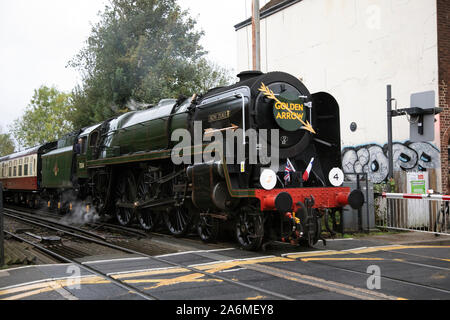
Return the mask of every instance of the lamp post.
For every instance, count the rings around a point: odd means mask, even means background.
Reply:
[[[260,5],[259,0],[252,0],[252,42],[253,64],[253,70],[261,71],[261,64],[260,41]]]

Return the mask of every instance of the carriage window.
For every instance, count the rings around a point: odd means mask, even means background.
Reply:
[[[13,177],[16,177],[17,175],[17,168],[16,164],[13,168]]]
[[[90,137],[90,144],[89,142],[90,147],[95,147],[97,143],[98,136],[98,132],[93,132]]]
[[[19,165],[18,168],[18,176],[22,176],[22,165]]]
[[[28,176],[28,165],[29,159],[28,157],[24,159],[24,176]]]

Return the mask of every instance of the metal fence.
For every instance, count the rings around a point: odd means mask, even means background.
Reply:
[[[3,266],[5,261],[4,256],[4,234],[3,229],[4,225],[3,220],[3,191],[2,184],[0,181],[0,267],[2,267]]]
[[[450,235],[449,217],[450,207],[450,196],[446,195],[428,194],[411,194],[389,193],[383,193],[382,197],[377,199],[376,222],[377,227],[396,230],[408,230],[438,234]]]

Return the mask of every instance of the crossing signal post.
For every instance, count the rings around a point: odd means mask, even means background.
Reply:
[[[387,85],[387,105],[388,139],[388,157],[389,169],[388,177],[389,179],[393,178],[393,149],[392,126],[392,118],[399,116],[406,116],[410,124],[410,141],[417,142],[434,141],[434,130],[435,116],[443,111],[443,108],[435,108],[435,92],[431,91],[416,93],[411,95],[410,108],[398,109],[392,109],[392,103],[397,100],[392,97],[392,85]]]
[[[3,230],[4,226],[3,217],[3,191],[2,184],[0,181],[0,267],[1,267],[5,264],[4,246],[4,234]]]

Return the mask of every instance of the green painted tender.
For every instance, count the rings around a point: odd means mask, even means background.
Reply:
[[[42,183],[41,187],[45,189],[68,189],[73,187],[72,179],[73,171],[73,148],[76,138],[75,136],[71,135],[59,140],[58,142],[57,149],[42,155]]]

